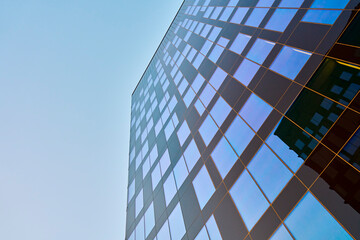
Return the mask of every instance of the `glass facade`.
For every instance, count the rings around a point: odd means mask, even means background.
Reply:
[[[126,240],[193,240],[242,239],[246,240],[279,239],[360,239],[360,19],[360,0],[185,0],[154,55],[132,95]]]

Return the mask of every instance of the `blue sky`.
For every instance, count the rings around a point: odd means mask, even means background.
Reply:
[[[124,239],[129,131],[131,94],[182,2],[178,0],[143,0],[139,1],[117,0],[2,0],[0,4],[0,191],[0,239],[15,240],[62,240],[66,239],[107,240]]]

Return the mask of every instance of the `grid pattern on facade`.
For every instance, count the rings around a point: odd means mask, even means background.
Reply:
[[[159,239],[360,239],[360,129],[360,56],[360,17],[358,0],[329,1],[315,0],[186,0],[183,4],[133,94],[132,103],[126,240]]]

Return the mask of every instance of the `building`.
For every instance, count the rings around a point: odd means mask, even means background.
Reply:
[[[185,0],[132,95],[131,131],[126,239],[173,239],[247,239],[360,239],[360,94],[360,0]]]

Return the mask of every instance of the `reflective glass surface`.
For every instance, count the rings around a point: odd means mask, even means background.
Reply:
[[[217,145],[211,155],[218,170],[223,179],[225,177],[236,161],[238,157],[237,156],[232,148],[229,144],[227,140],[223,137]]]
[[[253,45],[246,57],[255,62],[262,64],[272,49],[274,47],[275,43],[258,38]]]
[[[183,145],[185,141],[188,137],[190,134],[190,130],[186,121],[185,119],[181,126],[177,132],[177,135],[179,139],[180,144]]]
[[[174,168],[174,175],[177,187],[179,189],[185,180],[188,175],[188,171],[186,166],[185,159],[182,157],[181,156],[179,160],[177,163]]]
[[[291,21],[295,15],[297,11],[297,9],[276,9],[272,16],[264,28],[276,31],[282,32],[286,29],[288,25]]]
[[[218,67],[213,74],[209,81],[210,85],[211,84],[217,91],[221,85],[224,81],[227,75],[227,73],[225,71]]]
[[[174,177],[172,173],[171,173],[165,181],[163,187],[164,185],[164,193],[165,197],[166,205],[169,205],[170,201],[172,200],[175,195],[177,191],[177,190]]]
[[[238,68],[234,75],[234,77],[247,87],[257,72],[260,67],[260,65],[246,59],[245,58]]]
[[[189,169],[190,172],[191,170],[194,166],[200,157],[200,153],[198,149],[194,140],[192,140],[184,152],[184,157],[187,165]]]
[[[317,23],[326,24],[332,24],[336,21],[338,17],[341,13],[341,11],[335,10],[311,10],[309,9],[303,18],[302,21],[307,22]]]
[[[236,12],[235,13],[231,19],[230,22],[239,24],[242,21],[246,14],[249,9],[247,8],[237,8]]]
[[[182,213],[180,205],[178,203],[170,215],[168,219],[169,219],[169,223],[171,238],[173,240],[181,240],[186,231],[185,227]]]
[[[221,97],[220,96],[210,112],[210,114],[213,118],[218,126],[221,126],[226,118],[229,114],[231,110],[231,108],[228,103],[226,103],[224,99]]]
[[[214,217],[212,214],[211,216],[206,223],[206,227],[207,229],[211,240],[221,240],[222,238],[220,234],[219,230]]]
[[[203,140],[206,145],[208,145],[215,135],[218,130],[218,127],[213,120],[209,114],[204,121],[199,129],[199,131]]]
[[[229,49],[239,54],[240,55],[244,49],[251,38],[251,36],[245,34],[239,33],[232,44]]]
[[[152,229],[153,229],[155,225],[155,222],[154,207],[152,202],[146,211],[144,217],[145,215],[145,237],[147,237],[150,233]]]
[[[249,17],[245,23],[245,25],[248,25],[254,27],[258,27],[267,13],[269,9],[267,8],[254,8],[254,9]]]
[[[193,183],[194,189],[201,209],[202,208],[203,208],[209,200],[215,191],[215,187],[214,186],[207,170],[205,166],[203,166],[193,181]]]
[[[293,239],[289,233],[284,226],[285,225],[281,225],[270,239],[271,240],[291,240]]]

